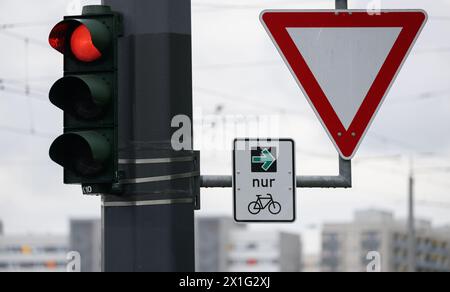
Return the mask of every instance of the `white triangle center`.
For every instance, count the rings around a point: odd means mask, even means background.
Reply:
[[[402,29],[401,27],[373,28],[356,27],[354,28],[287,28],[290,35],[318,82],[345,128],[349,128],[395,43],[399,36]]]

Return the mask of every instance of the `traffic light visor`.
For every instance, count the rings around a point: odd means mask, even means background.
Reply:
[[[93,120],[101,117],[105,112],[112,99],[111,86],[103,79],[96,76],[87,75],[83,76],[67,76],[60,79],[53,85],[49,93],[50,101],[56,106],[65,112],[80,120]]]
[[[105,163],[106,163],[111,154],[111,145],[107,139],[102,135],[93,131],[88,131],[84,132],[79,132],[67,133],[57,138],[50,147],[50,158],[59,165],[72,171],[79,175],[87,177],[93,177],[100,174],[106,167]]]

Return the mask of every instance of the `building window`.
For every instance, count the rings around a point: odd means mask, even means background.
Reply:
[[[362,235],[362,240],[361,244],[363,251],[363,252],[378,251],[380,251],[379,250],[381,246],[381,240],[380,235],[378,232],[370,231],[368,232],[364,232]]]
[[[338,234],[332,233],[328,233],[323,235],[323,241],[322,248],[324,252],[332,253],[336,253],[339,251],[339,247],[340,247]]]

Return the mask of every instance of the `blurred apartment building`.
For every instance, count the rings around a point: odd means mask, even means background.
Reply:
[[[202,218],[197,218],[196,250],[197,260],[197,272],[296,272],[301,271],[301,240],[299,235],[273,231],[255,231],[247,229],[246,225],[236,224],[230,217],[206,217]]]
[[[282,232],[272,231],[259,231],[237,230],[230,233],[230,249],[228,253],[228,272],[297,272],[301,271],[301,244],[299,235]]]
[[[81,257],[81,272],[101,272],[101,219],[96,219],[88,220],[84,219],[82,220],[70,220],[70,237],[69,241],[70,250],[73,251],[79,252]]]
[[[67,255],[69,251],[76,251],[80,253],[81,257],[81,272],[97,272],[101,271],[101,220],[71,220],[70,225],[70,236],[38,235],[34,234],[26,235],[9,235],[3,234],[3,225],[0,221],[0,272],[65,272],[67,263]]]
[[[7,235],[3,234],[3,226],[0,222],[0,272],[66,272],[66,257],[68,250],[68,246],[67,237],[63,236],[45,235]]]
[[[404,272],[408,270],[408,240],[407,225],[405,221],[396,220],[392,213],[374,210],[355,212],[354,221],[346,224],[325,224],[322,233],[322,243],[321,270],[325,272],[365,272],[370,261],[367,258],[368,252],[377,251],[381,257],[381,272]],[[450,228],[434,228],[429,221],[417,220],[416,225],[416,272],[450,272]]]
[[[304,254],[302,258],[302,270],[303,272],[312,273],[316,273],[321,272],[321,255],[319,254]]]

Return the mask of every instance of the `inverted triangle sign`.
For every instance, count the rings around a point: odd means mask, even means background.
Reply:
[[[349,10],[345,11],[271,10],[261,13],[261,20],[272,39],[340,154],[343,159],[352,159],[383,102],[388,92],[427,20],[427,12],[420,10],[391,10],[373,14],[362,11]]]

